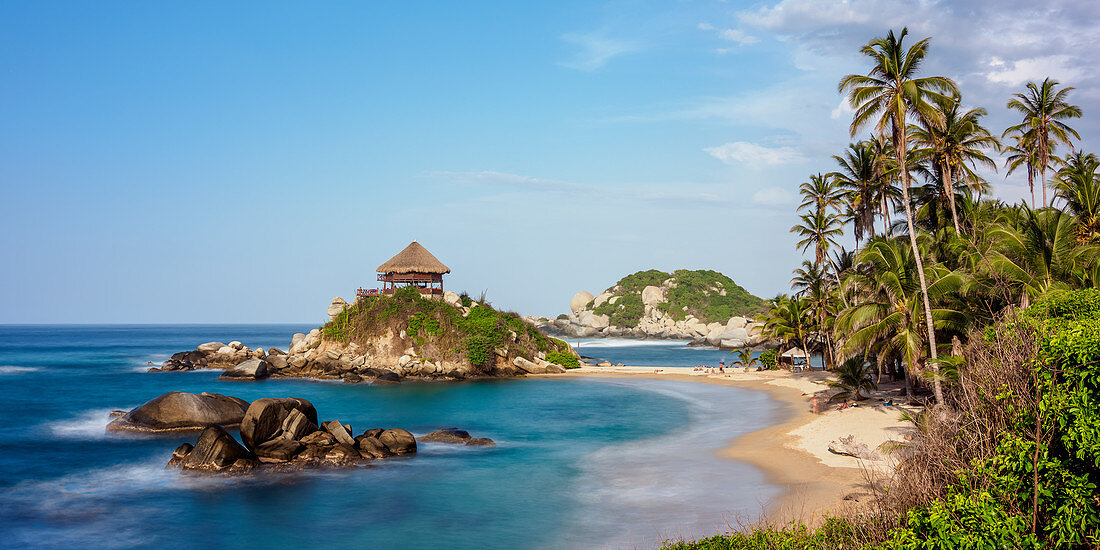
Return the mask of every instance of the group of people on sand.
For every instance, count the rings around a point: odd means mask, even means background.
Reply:
[[[693,368],[693,371],[697,372],[701,371],[707,374],[726,374],[724,362],[720,362],[717,368],[713,367],[709,367],[703,366],[698,365]]]

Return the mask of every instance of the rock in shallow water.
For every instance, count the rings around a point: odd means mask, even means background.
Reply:
[[[444,428],[421,437],[419,441],[458,444],[462,444],[472,446],[495,446],[495,442],[488,438],[473,438],[467,431],[454,428]]]
[[[259,358],[253,358],[242,362],[230,369],[225,370],[219,378],[219,380],[257,380],[267,378],[269,374],[269,365],[267,361]]]
[[[298,398],[263,398],[255,401],[248,407],[240,424],[240,431],[242,440],[248,448],[255,449],[258,444],[277,438],[282,432],[284,422],[292,410],[298,409],[310,423],[317,424],[317,413],[312,403],[304,399]]]
[[[119,417],[107,425],[107,431],[165,432],[174,431],[198,431],[212,424],[233,428],[241,424],[249,403],[238,398],[214,393],[197,394],[175,391],[159,396]]]
[[[186,470],[213,471],[221,471],[227,469],[241,459],[254,460],[254,455],[241,445],[220,426],[212,425],[203,430],[194,446],[181,461],[182,468]],[[173,454],[180,453],[184,450],[183,445]]]

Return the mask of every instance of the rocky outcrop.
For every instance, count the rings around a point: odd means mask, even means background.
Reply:
[[[174,391],[162,395],[118,417],[107,425],[107,431],[160,432],[199,431],[210,425],[217,425],[227,428],[235,428],[240,425],[249,406],[248,402],[237,398],[214,393],[205,393],[197,394]]]
[[[419,439],[423,442],[432,442],[467,445],[472,446],[482,446],[491,447],[496,445],[492,439],[486,438],[473,438],[467,431],[456,428],[446,428],[429,433]]]
[[[237,473],[259,471],[289,471],[306,468],[359,466],[376,459],[417,454],[416,436],[401,428],[372,428],[353,438],[351,426],[336,420],[317,423],[316,409],[309,401],[299,398],[262,398],[250,404],[241,427],[242,445],[221,427],[215,425],[205,428],[194,445],[185,443],[174,451],[167,465],[200,472]],[[460,443],[473,446],[495,446],[491,439],[473,438],[463,430],[449,428],[429,434],[433,441]]]

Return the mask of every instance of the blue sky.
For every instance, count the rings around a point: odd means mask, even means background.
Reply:
[[[928,71],[955,77],[967,103],[989,108],[989,126],[998,132],[1014,120],[1003,104],[1028,79],[1052,75],[1079,88],[1073,98],[1087,113],[1077,126],[1089,151],[1100,136],[1097,77],[1088,52],[1100,35],[1100,15],[1095,2],[931,2],[783,0],[779,2],[329,3],[6,2],[0,5],[0,252],[0,322],[319,322],[330,299],[374,284],[374,268],[416,238],[453,269],[448,287],[488,293],[495,305],[526,313],[559,314],[577,289],[596,292],[638,269],[719,269],[761,297],[784,291],[801,256],[793,247],[794,190],[810,173],[832,170],[831,158],[848,143],[849,114],[834,88],[842,75],[866,70],[857,48],[873,36],[908,23],[916,36],[934,36]],[[997,195],[1014,201],[1027,192],[1022,180],[991,173]]]

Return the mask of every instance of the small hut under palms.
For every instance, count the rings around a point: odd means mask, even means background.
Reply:
[[[435,296],[441,296],[443,292],[443,275],[451,272],[450,268],[440,262],[435,256],[414,240],[403,250],[389,260],[378,267],[378,281],[382,282],[381,294],[393,294],[397,288],[408,286],[417,287],[422,295]]]
[[[809,354],[797,346],[780,354],[780,362],[789,365],[790,370],[796,370],[800,371],[809,367]],[[800,363],[796,362],[799,358],[803,361]]]

